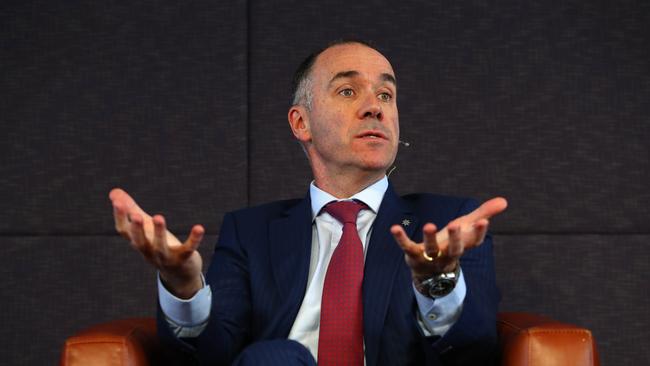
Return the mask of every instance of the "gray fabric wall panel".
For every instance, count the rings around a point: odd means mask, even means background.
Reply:
[[[82,329],[101,322],[130,317],[154,317],[156,306],[156,273],[138,253],[130,249],[128,244],[119,235],[108,236],[2,237],[3,254],[0,258],[0,275],[4,279],[0,284],[0,292],[3,298],[0,321],[3,326],[3,341],[2,364],[7,365],[48,365],[57,363],[63,343],[67,337]],[[211,235],[206,237],[201,249],[204,258],[210,258],[217,238]]]
[[[246,108],[246,8],[243,2],[216,3],[207,1],[188,4],[158,1],[135,1],[122,5],[98,6],[85,2],[22,4],[2,12],[3,36],[2,69],[5,76],[0,80],[3,96],[0,106],[4,133],[0,153],[3,172],[0,182],[7,193],[0,202],[0,232],[37,234],[50,233],[105,233],[113,231],[107,197],[110,187],[125,186],[153,212],[168,212],[171,226],[185,232],[193,223],[202,222],[215,232],[224,212],[246,204]]]
[[[124,317],[154,316],[156,287],[154,272],[114,231],[107,194],[113,186],[124,186],[151,213],[165,212],[172,229],[183,237],[193,223],[203,223],[211,234],[217,232],[224,211],[247,205],[247,96],[246,2],[215,3],[207,1],[184,4],[161,1],[134,1],[123,5],[76,2],[3,3],[0,10],[1,38],[0,119],[3,129],[0,148],[2,198],[0,202],[0,230],[3,252],[1,265],[3,302],[2,320],[7,356],[3,350],[3,362],[12,365],[39,365],[56,363],[65,337],[98,322]],[[201,251],[209,258],[215,236],[207,238]],[[91,236],[98,233],[111,236]]]
[[[501,311],[527,311],[546,315],[591,329],[597,341],[603,365],[640,365],[650,363],[650,350],[647,346],[650,335],[650,322],[647,314],[650,303],[648,282],[650,270],[650,256],[647,249],[650,235],[572,235],[568,234],[546,235],[496,235],[494,239],[498,284],[502,291]]]

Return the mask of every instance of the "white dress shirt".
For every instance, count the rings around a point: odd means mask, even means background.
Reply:
[[[310,186],[311,207],[313,216],[311,253],[308,282],[304,298],[288,338],[298,341],[309,349],[316,360],[317,358],[321,300],[325,276],[329,262],[342,234],[342,224],[326,212],[321,213],[321,209],[330,202],[340,200],[315,186],[313,181]],[[177,336],[187,337],[196,336],[203,330],[209,318],[212,294],[209,286],[205,286],[191,299],[183,300],[171,295],[158,279],[159,299],[162,310]],[[454,290],[447,296],[434,300],[424,296],[413,288],[420,312],[415,314],[424,335],[444,335],[460,316],[466,292],[465,282],[462,272]],[[386,176],[377,182],[346,200],[356,199],[363,202],[370,208],[359,211],[357,221],[357,227],[365,255],[371,234],[374,221],[388,186],[388,181]]]

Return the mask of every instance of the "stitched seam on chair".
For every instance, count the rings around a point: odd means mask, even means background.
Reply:
[[[69,345],[70,345],[66,340],[66,343],[64,349],[64,359],[65,365],[68,365],[69,363],[69,356],[70,358],[69,349]]]
[[[533,353],[531,350],[531,337],[526,337],[527,343],[529,344],[526,344],[526,352],[528,352],[528,364],[531,365],[532,365],[531,356],[529,356]]]
[[[591,338],[591,335],[589,331],[578,329],[559,329],[555,330],[551,329],[531,329],[530,328],[529,333],[534,334],[538,334],[551,333],[549,334],[558,333],[568,333],[583,334],[588,335],[589,338]]]
[[[517,326],[513,323],[506,321],[502,321],[504,320],[500,321],[503,325],[508,327],[514,330],[521,330],[522,328]]]
[[[69,341],[70,346],[71,345],[75,345],[94,344],[100,344],[98,343],[107,344],[124,344],[124,342],[122,341],[114,341],[94,340],[81,340],[79,341]]]
[[[124,343],[126,339],[133,339],[135,334],[140,331],[139,328],[134,328],[128,332],[123,335],[105,335],[106,338],[99,338],[103,336],[95,336],[90,340],[85,339],[77,340],[68,340],[69,343],[74,344],[78,344],[101,343]]]
[[[136,340],[138,334],[142,335],[144,333],[139,326],[132,328],[126,337],[127,339],[132,340]],[[125,356],[124,360],[124,364],[126,365],[130,355],[131,348],[135,347],[131,344],[131,346],[128,342],[124,342],[125,349],[124,356]],[[135,350],[134,348],[132,354],[133,352],[134,356],[136,354]]]
[[[128,342],[123,342],[124,350],[125,351],[121,354],[123,355],[122,360],[122,364],[125,365],[129,365],[127,361],[129,360],[129,347],[130,349]]]

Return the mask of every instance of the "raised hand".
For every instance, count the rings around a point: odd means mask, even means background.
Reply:
[[[415,243],[408,237],[401,226],[395,225],[391,227],[391,231],[396,241],[405,253],[405,259],[412,272],[413,277],[416,282],[429,278],[438,273],[452,272],[456,267],[460,258],[465,250],[479,246],[484,240],[489,224],[489,219],[505,210],[507,206],[507,202],[504,198],[498,197],[487,201],[475,210],[468,214],[457,218],[452,221],[442,230],[438,231],[435,225],[431,223],[425,224],[423,228],[423,243]]]
[[[186,241],[182,243],[171,233],[167,230],[166,221],[162,215],[151,216],[139,207],[132,197],[122,189],[116,188],[110,191],[109,197],[112,203],[116,231],[130,241],[131,246],[142,254],[146,260],[159,270],[162,281],[171,292],[178,297],[187,299],[192,297],[203,286],[201,278],[202,260],[197,250],[206,230],[200,225],[196,225],[192,228]]]

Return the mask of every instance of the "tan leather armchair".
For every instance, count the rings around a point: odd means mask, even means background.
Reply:
[[[598,366],[599,362],[595,342],[590,331],[573,325],[561,323],[546,317],[525,313],[500,313],[498,319],[498,331],[502,355],[501,366]],[[155,358],[159,344],[157,339],[154,319],[148,318],[119,320],[94,326],[75,335],[66,340],[61,357],[61,366],[93,365],[97,366],[110,365],[140,366],[156,364]]]

